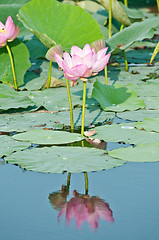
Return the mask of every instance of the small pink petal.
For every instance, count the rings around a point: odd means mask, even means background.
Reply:
[[[63,69],[63,63],[62,65],[63,61],[63,60],[60,56],[60,55],[55,53],[54,56],[56,61],[60,67],[61,68]]]
[[[64,52],[63,56],[65,65],[66,65],[70,68],[74,67],[73,66],[72,62],[72,58],[70,56],[67,52]]]
[[[88,69],[86,65],[82,64],[78,64],[80,65],[76,65],[75,67],[71,68],[71,74],[79,77],[83,77],[83,76],[87,70]]]
[[[64,71],[64,77],[69,80],[76,81],[77,81],[77,80],[79,77],[71,75]],[[73,84],[73,86],[74,86],[74,85]]]
[[[91,69],[87,69],[87,70],[83,76],[83,78],[87,78],[91,76],[92,76],[92,69],[90,68]]]
[[[83,62],[81,58],[82,57],[80,57],[77,55],[73,55],[72,58],[72,62],[73,66],[80,65],[78,64],[83,64]]]
[[[104,69],[108,62],[111,54],[109,53],[102,58],[97,61],[92,68],[92,71],[96,73]]]
[[[8,16],[8,17],[5,24],[5,29],[8,29],[10,25],[14,24],[12,19],[11,16]]]
[[[96,133],[96,129],[92,131],[85,131],[84,134],[87,138],[88,137],[92,136]]]
[[[105,55],[107,51],[108,47],[103,49],[102,49],[97,52],[97,60],[98,60],[105,56]]]
[[[13,41],[18,35],[19,33],[19,27],[17,26],[14,33],[13,37],[10,39],[8,39],[8,43],[9,42]]]
[[[88,54],[92,52],[92,50],[89,44],[86,44],[83,49],[83,57]]]
[[[13,37],[15,33],[15,26],[13,22],[9,24],[8,24],[7,28],[5,25],[5,35],[7,39],[13,39]]]
[[[79,55],[77,56],[81,57],[83,56],[83,50],[80,48],[76,46],[72,46],[71,51],[71,56],[75,55]]]
[[[78,78],[83,76],[87,70],[87,66],[83,64],[80,64],[74,67],[70,68],[66,65],[65,64],[64,60],[63,62],[63,68],[65,73],[70,75],[78,77]]]
[[[96,55],[92,52],[89,53],[83,57],[83,62],[86,66],[87,65],[88,68],[91,68],[95,63],[96,59]]]
[[[78,80],[71,80],[70,83],[71,87],[74,87],[76,85],[77,81]]]

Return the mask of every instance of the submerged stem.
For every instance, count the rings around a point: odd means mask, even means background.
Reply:
[[[123,52],[125,63],[125,70],[128,71],[128,64],[125,52],[124,50]]]
[[[15,88],[16,92],[18,88],[17,85],[16,76],[15,72],[14,63],[11,51],[9,46],[7,45],[9,44],[6,44],[6,48],[8,52],[10,58],[12,70],[14,83]]]
[[[88,177],[87,172],[84,172],[85,180],[85,193],[87,196],[88,192]]]
[[[84,133],[84,129],[85,117],[85,109],[86,95],[86,82],[83,81],[83,98],[82,113],[82,120],[81,131],[81,135],[85,134]]]
[[[69,190],[70,182],[71,177],[71,173],[68,173],[67,182],[67,190]]]
[[[111,36],[111,27],[112,21],[112,17],[111,14],[112,16],[111,8],[112,4],[111,0],[109,0],[109,39]]]
[[[49,67],[49,71],[47,83],[47,90],[50,86],[51,80],[51,71],[52,65],[52,61],[50,61]]]
[[[73,132],[74,126],[73,119],[73,115],[72,102],[71,97],[69,84],[69,80],[67,79],[66,78],[67,91],[69,103],[70,110],[70,114],[71,128],[71,132]]]

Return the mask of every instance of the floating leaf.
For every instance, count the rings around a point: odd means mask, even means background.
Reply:
[[[100,171],[104,169],[109,169],[123,165],[125,161],[116,160],[106,155],[104,150],[86,148],[74,147],[60,147],[52,146],[54,147],[49,147],[29,149],[22,152],[17,153],[13,154],[9,157],[5,158],[6,161],[13,164],[17,164],[27,170],[29,170],[47,173],[61,173],[65,172],[76,173],[83,172]]]
[[[117,116],[120,118],[129,120],[134,121],[143,121],[146,117],[150,117],[153,118],[159,116],[159,110],[149,110],[141,109],[143,110],[131,111],[126,111],[121,113],[117,113]]]
[[[0,135],[0,157],[9,155],[10,154],[15,151],[19,151],[27,148],[30,146],[30,143],[22,142],[15,141],[14,139],[9,136],[5,135]]]
[[[125,123],[121,124],[115,124],[96,127],[96,131],[95,138],[102,139],[107,142],[123,142],[127,144],[134,144],[136,145],[141,143],[146,144],[155,142],[159,141],[159,134],[154,132],[147,132],[142,130],[138,130],[134,127],[135,123],[129,123],[131,124]]]
[[[112,111],[119,112],[127,110],[133,110],[141,108],[144,108],[145,106],[144,102],[142,100],[138,99],[137,94],[133,91],[119,84],[108,86],[110,85],[103,84],[101,83],[97,80],[94,84],[93,92],[92,93],[92,97],[94,97],[100,104],[104,111]]]
[[[24,83],[23,79],[26,72],[31,65],[30,61],[29,60],[29,52],[26,46],[17,39],[16,39],[12,42],[7,44],[11,47],[10,48],[13,56],[14,61],[15,71],[17,82],[18,87]],[[14,83],[12,70],[9,55],[5,47],[1,48],[0,49],[0,60],[1,58],[0,65],[0,81],[6,83],[14,87]]]
[[[130,83],[126,85],[129,88],[133,90],[137,93],[138,96],[143,97],[158,97],[159,87],[159,83],[158,83],[154,81],[148,82],[150,81],[146,81],[145,83],[134,84]]]
[[[29,106],[33,106],[35,105],[28,97],[24,95],[24,97],[20,92],[16,92],[15,90],[8,86],[4,84],[0,84],[0,111],[7,110],[13,108],[17,109],[18,108],[27,108]]]
[[[109,156],[120,159],[121,161],[121,159],[125,161],[140,162],[154,162],[159,161],[159,156],[158,152],[159,146],[159,142],[153,142],[155,143],[147,144],[142,144],[138,145],[135,147],[121,148],[110,151],[108,151]]]
[[[26,28],[32,32],[45,46],[49,48],[57,44],[61,44],[64,50],[71,49],[72,45],[76,45],[82,48],[86,43],[90,43],[98,39],[103,38],[103,35],[102,35],[98,25],[91,15],[80,7],[68,4],[63,4],[55,0],[44,1],[42,0],[32,0],[23,6],[19,11],[19,17],[22,22]]]
[[[21,132],[29,130],[38,129],[48,128],[57,129],[63,129],[63,124],[59,124],[57,123],[58,117],[57,118],[56,114],[50,113],[42,113],[38,112],[36,113],[29,113],[21,114],[23,113],[7,114],[0,114],[0,131],[10,132],[10,131],[14,132],[13,131]]]
[[[78,141],[80,141],[85,138],[83,137],[79,134],[66,132],[62,131],[44,130],[34,130],[30,131],[14,135],[13,138],[13,139],[21,141],[25,141],[30,142],[35,144],[46,145],[56,145],[65,144]]]
[[[147,131],[152,131],[159,132],[159,117],[153,118],[148,118],[148,117],[144,119],[143,122],[137,122],[135,125],[136,128],[139,129],[143,129]]]

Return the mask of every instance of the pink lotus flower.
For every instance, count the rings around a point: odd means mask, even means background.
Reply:
[[[19,33],[19,29],[18,25],[15,29],[15,25],[11,17],[12,16],[8,16],[7,20],[5,24],[5,26],[1,21],[0,24],[0,47],[4,47],[5,46],[7,42],[11,42],[12,41],[16,38]]]
[[[71,80],[71,86],[74,86],[79,78],[83,81],[87,81],[87,78],[91,76],[97,75],[100,71],[104,69],[107,64],[110,57],[110,53],[106,54],[108,48],[101,49],[96,54],[95,49],[96,48],[91,48],[89,44],[86,44],[83,49],[80,48],[76,46],[72,46],[71,51],[71,56],[66,52],[63,53],[63,58],[58,54],[54,54],[56,60],[59,66],[63,69],[65,78]]]
[[[59,220],[62,215],[66,214],[66,224],[69,224],[73,218],[74,217],[75,217],[76,227],[80,227],[84,221],[87,221],[90,225],[90,227],[95,229],[99,227],[98,221],[99,222],[100,217],[104,220],[112,222],[114,221],[113,215],[108,203],[106,203],[101,199],[100,198],[95,196],[90,198],[89,195],[81,195],[76,191],[74,191],[74,197],[68,202],[67,202],[62,206],[58,216]]]

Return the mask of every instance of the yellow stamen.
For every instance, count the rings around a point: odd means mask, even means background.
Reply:
[[[0,32],[5,33],[5,29],[1,29]]]

